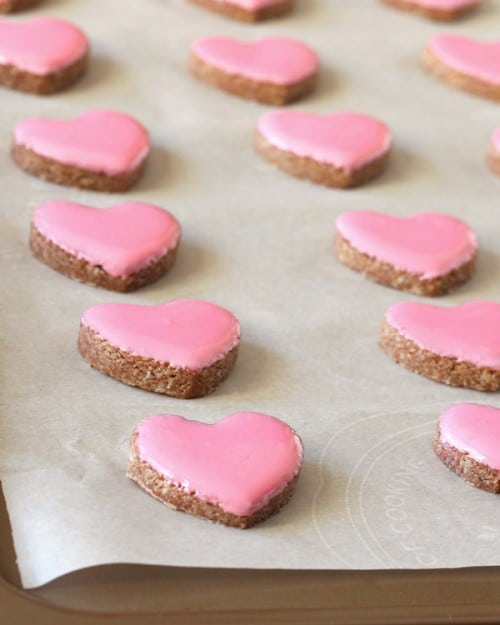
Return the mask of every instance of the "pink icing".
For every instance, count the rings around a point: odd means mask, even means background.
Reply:
[[[448,409],[441,415],[439,420],[440,438],[442,442],[450,444],[461,452],[466,452],[474,459],[494,469],[500,470],[500,410],[493,407],[471,403],[456,404]]]
[[[430,279],[447,273],[471,259],[477,250],[476,236],[468,226],[454,217],[435,213],[422,213],[403,218],[394,217],[371,211],[352,211],[343,213],[337,219],[336,226],[339,233],[361,252],[390,264],[399,269]]]
[[[494,131],[494,132],[491,137],[491,142],[492,146],[496,151],[500,151],[500,127]]]
[[[38,75],[50,74],[70,65],[85,55],[88,48],[88,42],[86,36],[75,25],[60,19],[42,17],[19,23],[4,20],[0,20],[0,65],[11,65],[22,70]]]
[[[228,416],[213,425],[190,421],[176,415],[155,415],[140,423],[137,429],[136,443],[140,457],[169,481],[196,495],[198,499],[219,505],[223,510],[240,516],[251,515],[284,489],[285,485],[299,472],[303,453],[300,439],[287,424],[271,416],[253,412],[242,412]]]
[[[284,1],[282,0],[217,0],[223,4],[228,4],[237,6],[249,11],[258,10],[258,9],[273,5],[280,4]]]
[[[269,143],[282,150],[290,151],[301,157],[309,157],[320,162],[324,162],[348,171],[356,169],[377,158],[389,150],[391,143],[391,135],[385,124],[370,116],[358,113],[344,112],[328,115],[320,115],[288,110],[276,110],[261,116],[258,125],[258,130]]]
[[[304,44],[290,39],[280,38],[266,38],[253,42],[248,43],[225,37],[206,37],[195,41],[192,45],[192,52],[199,58],[209,64],[217,67],[229,74],[243,75],[257,81],[271,82],[277,84],[290,84],[301,80],[317,72],[319,64],[317,54]]]
[[[456,307],[448,308],[417,302],[403,302],[391,306],[386,313],[386,321],[401,334],[421,347],[443,356],[453,357],[460,361],[468,361],[478,366],[500,369],[500,304],[488,301],[471,301]]]
[[[430,8],[446,10],[452,10],[468,6],[478,5],[482,0],[411,0],[412,4],[423,7]]]
[[[481,80],[494,84],[500,84],[500,41],[490,42],[480,42],[460,35],[440,35],[431,39],[428,43],[428,48],[433,56],[452,69],[461,73],[473,76]]]
[[[81,321],[114,346],[133,354],[193,370],[197,370],[210,365],[224,356],[239,343],[239,325],[237,319],[226,309],[206,301],[185,299],[176,300],[153,306],[117,303],[100,304],[87,309],[84,313]]]
[[[69,120],[58,120],[43,118],[28,118],[18,123],[15,128],[15,141],[40,155],[68,165],[72,165],[84,169],[114,175],[128,172],[138,167],[148,154],[150,145],[148,133],[142,125],[132,117],[119,112],[103,110],[91,110],[76,118]]]
[[[152,204],[137,202],[124,203],[105,210],[98,209],[67,201],[52,201],[39,206],[33,214],[32,222],[42,235],[66,251],[95,265],[101,266],[111,275],[125,277],[145,267],[165,254],[177,244],[180,233],[180,227],[177,221],[171,214]]]

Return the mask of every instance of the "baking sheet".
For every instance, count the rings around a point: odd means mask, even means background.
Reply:
[[[473,299],[498,299],[497,198],[500,182],[483,165],[488,138],[498,122],[498,105],[454,91],[422,72],[417,58],[427,38],[444,28],[367,0],[352,3],[301,1],[294,16],[255,26],[231,23],[180,0],[158,1],[52,1],[35,14],[53,14],[73,20],[91,36],[93,54],[88,78],[68,92],[47,99],[3,91],[0,166],[3,300],[2,313],[3,390],[0,426],[0,474],[9,511],[23,585],[32,588],[77,568],[116,562],[171,565],[260,568],[361,569],[448,567],[498,565],[498,498],[464,485],[434,457],[431,445],[439,412],[455,401],[477,401],[500,407],[497,396],[439,385],[399,368],[376,347],[379,325],[389,304],[413,297],[372,284],[335,261],[331,247],[335,217],[343,210],[368,208],[402,216],[423,210],[441,211],[466,219],[479,235],[481,250],[477,274],[469,284],[439,302],[450,305]],[[252,140],[257,118],[268,108],[223,94],[193,80],[184,69],[191,39],[216,33],[250,39],[273,34],[301,38],[319,51],[324,69],[317,93],[293,107],[313,112],[356,110],[379,116],[393,129],[395,145],[391,166],[382,178],[358,190],[344,192],[319,187],[281,174],[253,153]],[[246,533],[217,526],[172,511],[147,496],[125,478],[129,436],[138,421],[160,411],[212,423],[230,412],[249,409],[267,412],[286,420],[300,433],[305,445],[305,465],[295,496],[279,515]],[[200,400],[185,401],[153,395],[120,384],[90,369],[75,350],[79,319],[86,307],[108,300],[152,304],[180,297],[200,297],[232,309],[242,324],[242,347],[235,371],[216,393]],[[173,212],[183,225],[183,239],[176,267],[163,281],[130,295],[114,294],[71,282],[33,260],[27,247],[30,213],[39,203],[53,199],[68,199],[104,208],[127,198],[155,202]],[[11,163],[7,152],[14,122],[28,115],[70,117],[93,107],[116,108],[137,116],[150,130],[155,148],[144,179],[128,195],[112,196],[61,188],[27,176]],[[497,35],[500,5],[490,0],[478,15],[445,28],[492,40]]]

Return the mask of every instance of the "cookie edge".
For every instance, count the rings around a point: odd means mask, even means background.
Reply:
[[[121,349],[103,338],[95,331],[84,323],[80,323],[78,339],[78,348],[82,356],[91,367],[112,378],[125,384],[148,391],[183,399],[192,399],[202,397],[214,391],[231,373],[237,358],[239,347],[239,341],[222,356],[210,364],[198,370],[174,366],[165,361],[159,361],[153,358],[140,356]]]
[[[189,71],[198,79],[218,89],[239,97],[265,104],[281,106],[302,98],[311,93],[316,86],[318,70],[301,79],[291,83],[281,84],[265,81],[260,81],[249,78],[241,74],[231,74],[205,61],[192,51],[188,63]]]
[[[258,129],[255,134],[254,147],[258,154],[284,172],[295,177],[308,180],[317,184],[333,188],[342,189],[354,188],[365,184],[381,176],[384,172],[387,166],[391,152],[390,147],[381,154],[355,169],[349,170],[336,167],[328,163],[318,161],[310,157],[302,157],[290,151],[279,148],[268,141]]]
[[[492,392],[500,389],[500,370],[496,370],[490,367],[480,367],[468,361],[460,361],[454,357],[440,355],[421,347],[403,335],[385,319],[381,328],[378,343],[381,349],[394,361],[408,370],[438,382],[456,387],[461,387],[476,390]]]
[[[478,461],[470,456],[468,452],[460,450],[452,445],[441,440],[441,432],[439,423],[433,445],[434,452],[444,465],[467,483],[482,490],[495,494],[500,494],[500,471]]]
[[[301,471],[301,465],[294,476],[284,485],[283,489],[263,506],[250,515],[241,516],[226,511],[218,505],[200,499],[193,494],[188,493],[174,483],[169,481],[144,460],[141,459],[136,443],[138,433],[136,429],[132,435],[130,442],[129,461],[127,476],[151,496],[175,510],[182,511],[199,518],[222,524],[229,527],[247,529],[278,513],[286,505],[293,495]]]
[[[446,273],[432,278],[423,278],[418,274],[399,269],[390,263],[381,260],[374,256],[368,255],[357,248],[337,230],[334,239],[334,248],[337,259],[349,268],[362,274],[367,278],[375,282],[401,291],[413,293],[418,295],[435,297],[443,295],[465,283],[472,277],[475,270],[477,250],[469,260]]]

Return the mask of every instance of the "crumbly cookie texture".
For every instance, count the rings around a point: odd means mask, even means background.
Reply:
[[[439,79],[454,87],[480,97],[496,101],[500,100],[500,42],[487,43],[475,41],[466,37],[455,35],[440,35],[430,40],[422,53],[422,61],[424,68]]]
[[[500,305],[494,302],[473,301],[454,307],[443,307],[417,302],[401,302],[390,307],[387,312],[381,329],[379,344],[389,357],[409,370],[444,384],[484,391],[497,391],[500,387],[500,349],[498,345],[496,328],[500,327]]]
[[[447,467],[471,485],[495,494],[500,493],[500,458],[498,453],[500,432],[500,411],[493,407],[469,403],[455,405],[443,412],[440,417],[434,444],[434,450],[436,454]]]
[[[82,316],[78,341],[80,353],[89,364],[101,372],[123,383],[150,391],[185,399],[201,397],[215,390],[228,376],[236,361],[239,345],[239,324],[235,317],[224,308],[203,300],[175,300],[154,306],[147,306],[131,304],[100,304],[87,309]]]
[[[28,118],[21,121],[15,127],[13,144],[11,154],[14,161],[20,168],[30,174],[58,184],[92,190],[108,192],[124,192],[136,183],[141,176],[145,167],[150,148],[149,136],[145,128],[133,117],[116,111],[102,110],[97,109],[89,111],[73,119],[65,120],[42,118]]]
[[[155,205],[142,202],[126,202],[103,210],[69,201],[50,201],[41,205],[34,211],[31,222],[30,247],[35,258],[66,276],[91,285],[121,292],[132,291],[161,278],[173,266],[180,238],[180,224],[169,212]]]
[[[42,0],[4,0],[0,2],[0,14],[21,11],[34,7],[42,2]]]
[[[259,119],[255,141],[255,148],[262,157],[287,173],[320,184],[336,188],[347,188],[359,186],[379,176],[385,169],[390,155],[391,133],[384,123],[366,114],[343,112],[327,115],[312,114],[294,110],[276,110],[265,114]]]
[[[381,0],[381,2],[389,6],[415,13],[427,18],[438,21],[450,21],[464,16],[476,10],[482,0],[462,0],[458,2],[440,2],[439,0],[432,2],[421,2],[418,0]]]
[[[249,528],[279,512],[292,496],[300,471],[303,453],[301,441],[293,430],[282,421],[261,413],[247,412],[233,414],[212,425],[189,421],[176,415],[156,415],[145,420],[134,431],[130,444],[128,476],[149,494],[174,509],[186,512],[197,517],[241,529]]]
[[[449,292],[467,281],[472,277],[475,267],[475,257],[442,276],[423,280],[421,276],[397,269],[392,265],[376,258],[360,252],[338,233],[335,237],[335,248],[338,259],[352,269],[363,274],[371,280],[392,288],[420,295],[433,297],[443,295]]]
[[[233,0],[190,0],[190,2],[231,19],[246,22],[258,22],[283,16],[291,12],[294,6],[294,0],[273,0],[265,2],[255,2],[255,8],[248,8]]]
[[[341,213],[336,220],[335,249],[337,258],[349,267],[364,274],[368,278],[387,286],[421,295],[432,296],[442,295],[469,279],[473,274],[477,249],[477,237],[469,226],[455,217],[439,213],[424,212],[404,217],[396,217],[374,211],[356,210]]]
[[[33,225],[30,234],[30,247],[34,257],[53,269],[70,278],[93,286],[119,292],[130,292],[152,283],[162,278],[171,268],[174,264],[177,252],[177,246],[142,269],[123,277],[111,275],[99,265],[95,265],[68,252],[42,235]]]
[[[206,37],[194,41],[191,47],[191,55],[189,65],[191,71],[197,78],[233,95],[271,105],[282,105],[300,98],[311,92],[316,84],[319,62],[316,54],[311,48],[295,40],[275,37],[262,39],[252,42],[245,42],[226,37]]]
[[[12,89],[44,95],[60,91],[70,86],[82,77],[86,71],[89,45],[86,35],[72,23],[58,18],[40,17],[20,22],[12,22],[4,19],[0,20],[0,85]]]

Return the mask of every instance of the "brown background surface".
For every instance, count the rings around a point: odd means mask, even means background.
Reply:
[[[34,591],[24,591],[20,589],[7,512],[0,491],[0,590],[1,622],[6,624],[69,625],[146,625],[160,623],[171,625],[212,625],[288,624],[302,623],[324,625],[335,623],[352,624],[387,624],[498,623],[500,616],[500,568],[422,571],[348,572],[318,571],[246,571],[115,565],[92,568],[68,575]]]

